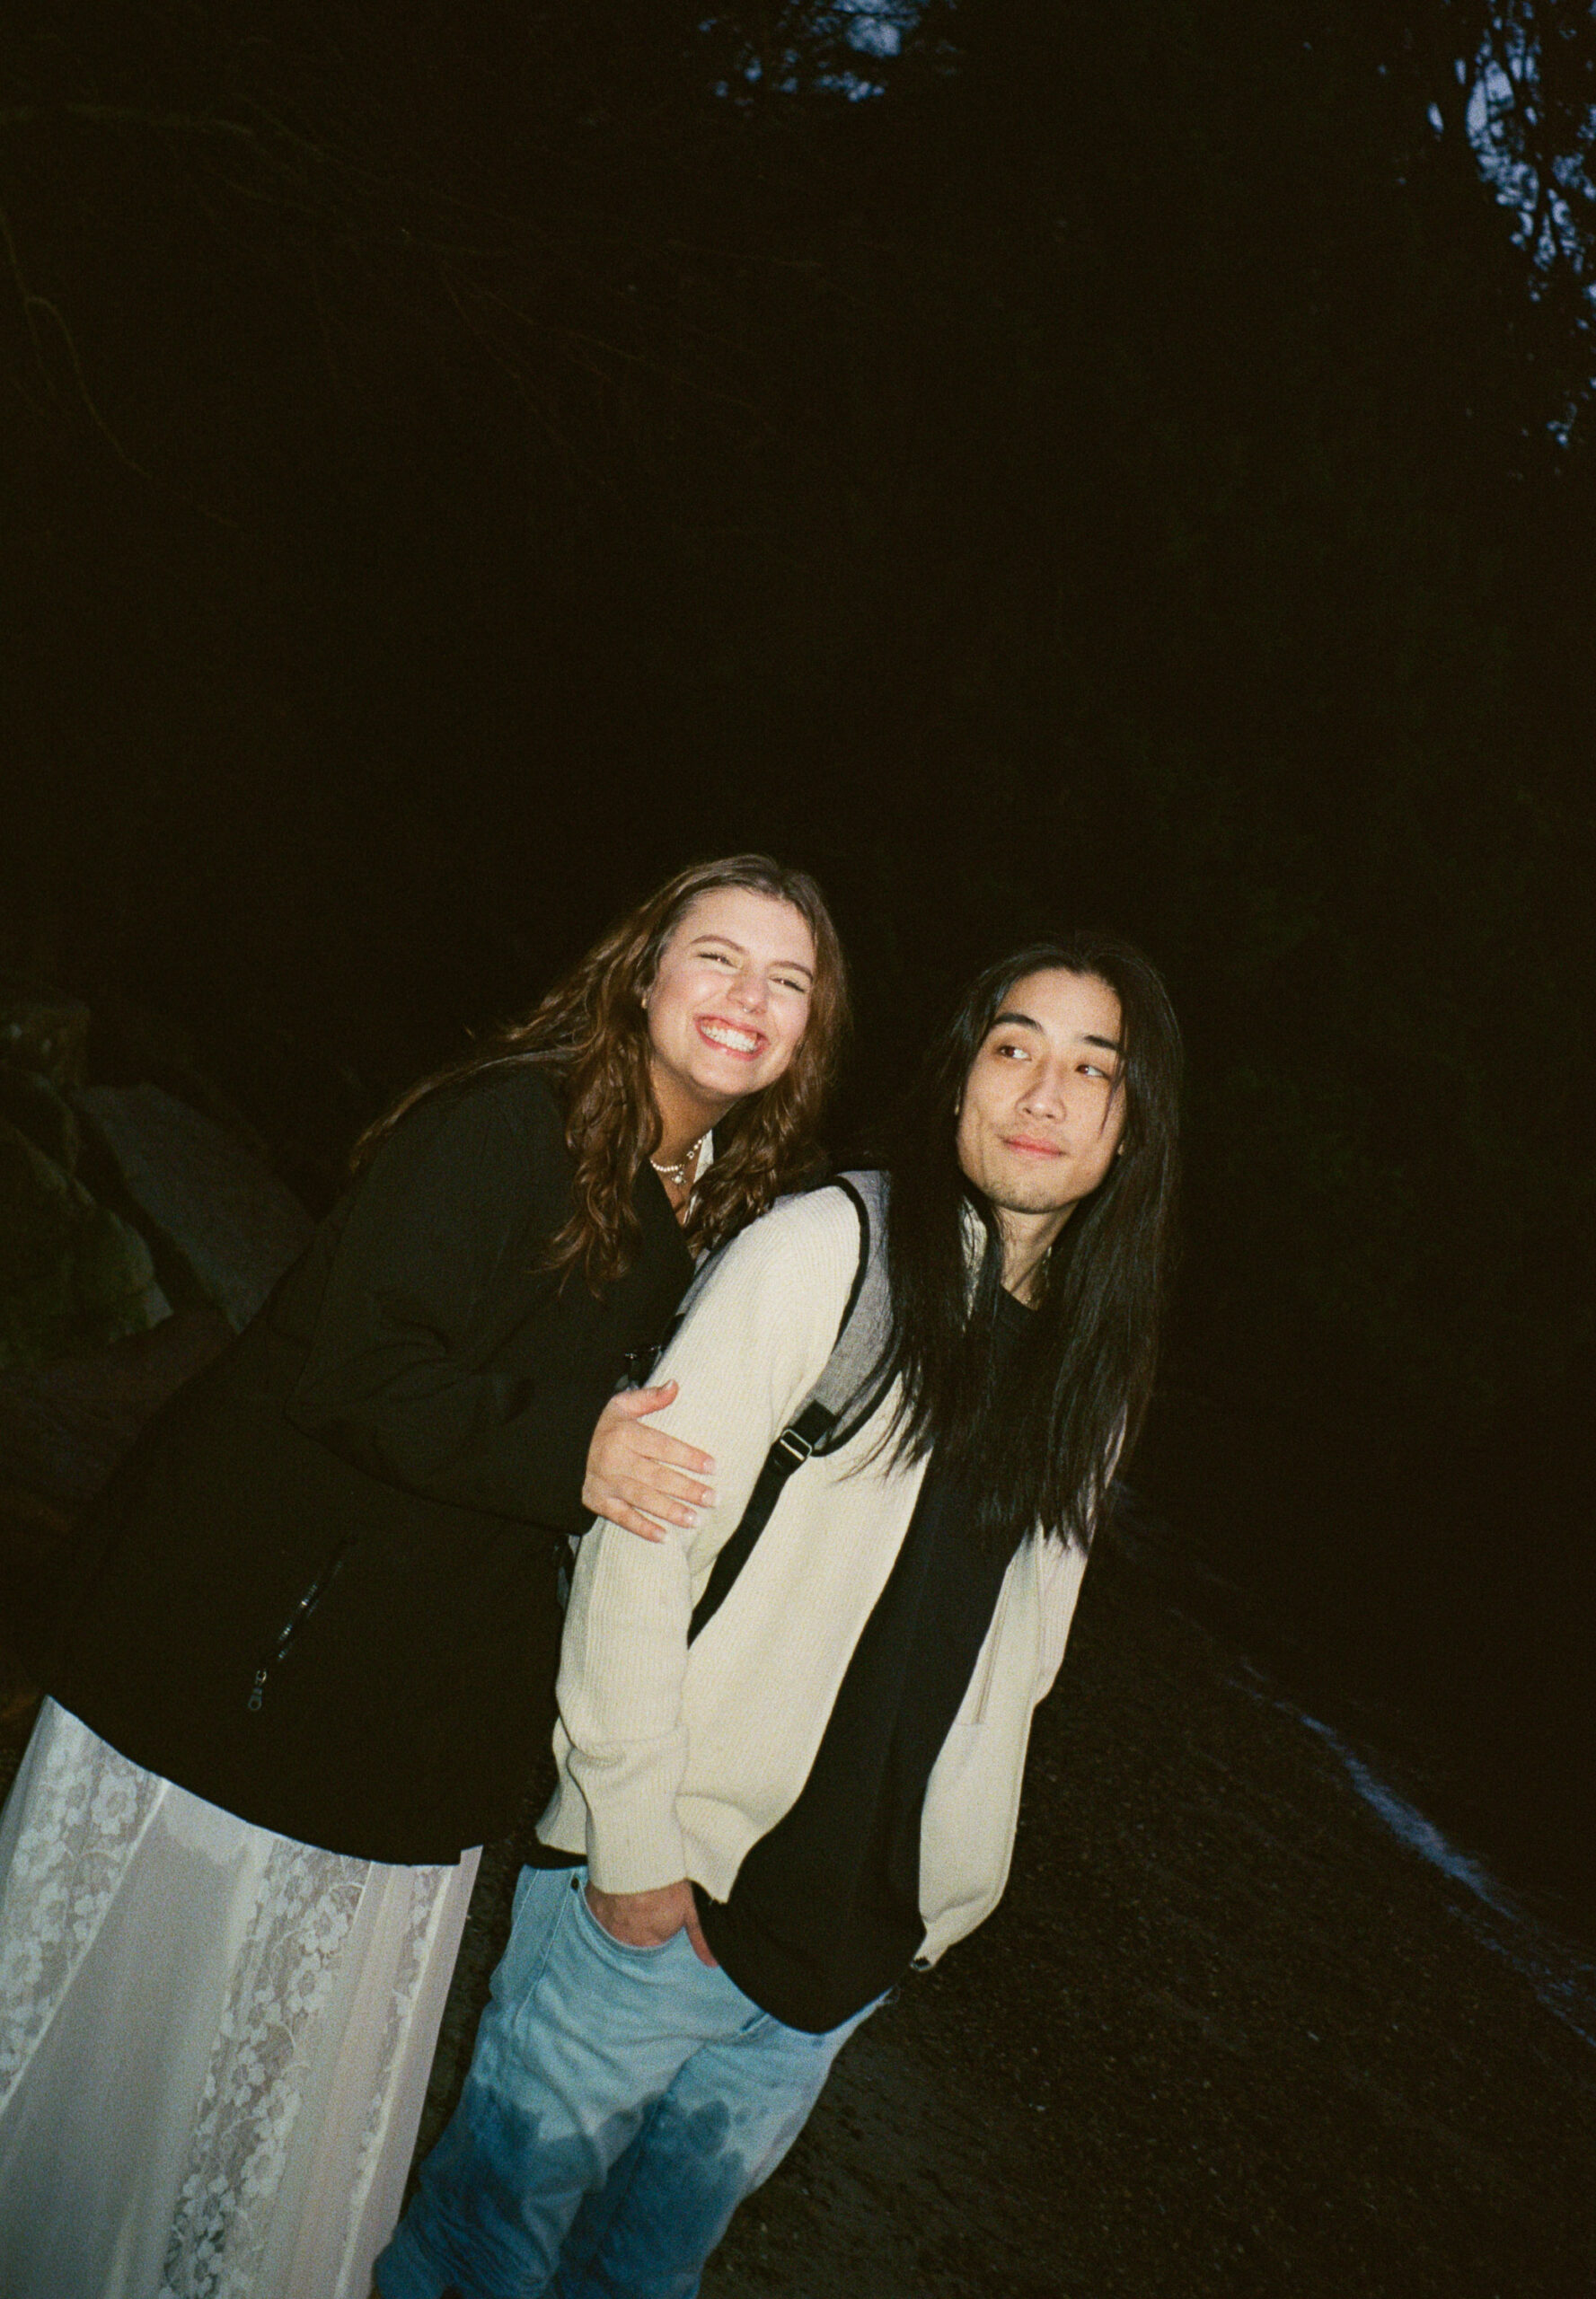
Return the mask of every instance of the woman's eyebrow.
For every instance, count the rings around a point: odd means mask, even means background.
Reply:
[[[1040,1033],[1041,1026],[1031,1017],[1017,1010],[1007,1010],[995,1017],[990,1026],[991,1032],[1004,1027],[1022,1026]]]
[[[748,956],[747,948],[733,938],[718,932],[707,932],[693,938],[688,947],[694,948],[709,944],[716,944],[745,957]],[[814,969],[807,962],[792,957],[774,960],[772,964],[792,971],[800,972],[812,980],[814,976]]]

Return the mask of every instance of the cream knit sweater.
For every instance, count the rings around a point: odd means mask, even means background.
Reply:
[[[630,1892],[690,1877],[719,1899],[726,1898],[745,1853],[794,1802],[807,1776],[847,1665],[907,1530],[924,1470],[867,1459],[891,1411],[891,1398],[836,1455],[809,1459],[792,1477],[731,1592],[690,1649],[688,1621],[720,1546],[736,1528],[769,1448],[813,1387],[832,1349],[858,1260],[858,1217],[841,1191],[826,1190],[783,1203],[734,1241],[655,1376],[679,1381],[679,1397],[657,1423],[714,1454],[717,1502],[694,1529],[650,1545],[601,1520],[581,1543],[559,1678],[558,1790],[539,1827],[548,1844],[585,1856],[601,1889]],[[921,1824],[921,1898],[928,1963],[990,1914],[1007,1881],[1032,1711],[1057,1674],[1086,1560],[1079,1549],[1032,1539],[1012,1559],[967,1694],[929,1782]]]

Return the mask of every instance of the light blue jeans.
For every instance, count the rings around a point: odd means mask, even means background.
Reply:
[[[701,1963],[683,1931],[660,1947],[636,1950],[615,1942],[595,1921],[585,1897],[586,1871],[525,1869],[518,1881],[511,1941],[495,1975],[460,2107],[420,2171],[419,2192],[375,2269],[382,2299],[435,2299],[452,2286],[469,2299],[693,2299],[702,2268],[742,2198],[770,2176],[802,2128],[841,2046],[874,2005],[824,2035],[793,2030],[760,2011],[721,1970]]]

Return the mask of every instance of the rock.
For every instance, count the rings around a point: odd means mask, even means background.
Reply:
[[[307,1245],[314,1227],[301,1203],[257,1156],[194,1109],[147,1082],[134,1088],[87,1088],[74,1095],[74,1105],[116,1165],[121,1183],[143,1219],[181,1264],[200,1293],[239,1331],[256,1314],[278,1280]]]
[[[14,1747],[25,1737],[39,1695],[40,1664],[48,1652],[70,1548],[71,1518],[25,1493],[10,1493],[0,1486],[0,1752]],[[7,1776],[0,1762],[0,1784]]]
[[[203,1303],[182,1308],[149,1331],[122,1340],[96,1354],[66,1358],[34,1370],[0,1372],[0,1511],[44,1520],[58,1511],[63,1525],[99,1490],[146,1421],[181,1386],[220,1353],[231,1339],[231,1328],[220,1312]]]
[[[42,1073],[0,1061],[0,1113],[68,1175],[75,1170],[82,1136],[75,1112],[53,1082]]]
[[[74,1274],[80,1304],[91,1319],[102,1316],[119,1326],[122,1334],[140,1333],[157,1319],[128,1322],[123,1316],[124,1305],[145,1296],[155,1286],[155,1271],[148,1245],[136,1229],[113,1211],[97,1203],[91,1206],[77,1237]],[[160,1314],[169,1314],[169,1304]]]
[[[0,1749],[24,1730],[72,1550],[73,1526],[79,1512],[102,1486],[145,1423],[179,1387],[222,1352],[233,1337],[225,1318],[207,1303],[181,1308],[153,1328],[93,1355],[61,1359],[33,1370],[0,1372]]]
[[[61,1088],[80,1084],[85,1073],[85,1053],[90,1017],[88,1007],[70,999],[15,994],[0,996],[0,1060],[13,1066],[40,1072]]]
[[[0,1118],[0,1367],[34,1367],[57,1356],[93,1349],[149,1327],[169,1314],[170,1307],[156,1283],[148,1246],[131,1226],[95,1202],[87,1190],[12,1123]]]

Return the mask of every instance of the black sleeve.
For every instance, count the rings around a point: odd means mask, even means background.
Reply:
[[[552,1281],[540,1273],[549,1241],[569,1215],[569,1162],[553,1100],[540,1081],[523,1078],[483,1083],[454,1099],[425,1103],[399,1124],[357,1186],[330,1269],[305,1364],[286,1408],[292,1422],[370,1475],[445,1502],[577,1531],[586,1523],[579,1493],[591,1433],[612,1386],[603,1373],[533,1362],[515,1352],[513,1371],[493,1362]]]

